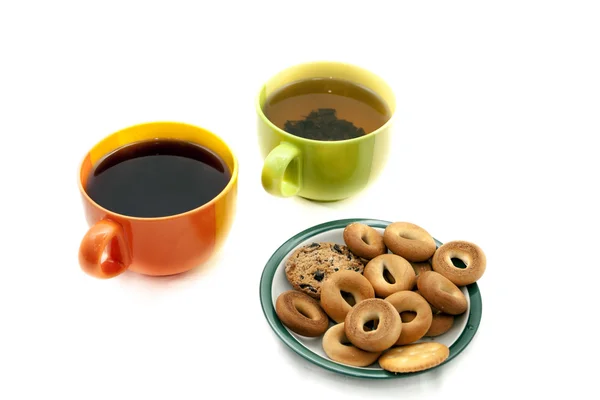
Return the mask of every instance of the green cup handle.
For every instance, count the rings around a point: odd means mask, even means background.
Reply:
[[[301,152],[295,145],[286,142],[282,142],[271,151],[265,159],[262,171],[262,184],[264,189],[269,193],[276,196],[285,197],[290,197],[295,195],[300,191],[302,182],[301,181],[302,172],[301,157]]]

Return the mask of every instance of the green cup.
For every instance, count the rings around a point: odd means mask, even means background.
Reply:
[[[258,114],[258,135],[260,150],[264,160],[262,172],[262,184],[264,189],[272,195],[284,197],[296,196],[319,201],[334,201],[351,197],[364,189],[380,174],[388,159],[396,104],[393,91],[383,79],[371,72],[357,66],[338,62],[311,62],[290,67],[276,74],[263,85],[256,100],[256,110]],[[266,101],[272,93],[289,84],[300,80],[327,77],[347,80],[367,88],[379,95],[387,105],[392,117],[377,130],[357,138],[339,141],[321,141],[302,138],[288,133],[274,125],[265,115],[263,108]]]

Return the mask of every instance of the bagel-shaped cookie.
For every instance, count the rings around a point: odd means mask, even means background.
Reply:
[[[486,267],[486,256],[480,247],[476,244],[465,241],[452,241],[444,244],[438,248],[433,257],[433,270],[443,275],[458,286],[468,285],[477,281],[484,274]],[[466,268],[457,268],[452,261],[453,258],[460,259],[466,266]]]
[[[427,337],[434,337],[439,336],[445,333],[451,329],[454,323],[455,317],[452,315],[441,313],[433,315],[431,327],[425,335]]]
[[[431,326],[424,336],[427,337],[434,337],[439,336],[447,332],[453,325],[455,317],[448,314],[440,313],[438,314],[433,314]],[[408,311],[400,313],[403,323],[412,321],[416,317],[416,313]]]
[[[347,315],[345,319],[345,332],[347,337],[353,345],[363,350],[371,352],[379,352],[387,349],[394,345],[401,333],[402,327],[400,316],[392,304],[382,299],[374,298],[362,301],[354,306]],[[365,324],[372,320],[376,321],[372,330],[365,330]]]
[[[330,275],[323,283],[321,289],[321,306],[330,318],[338,323],[344,322],[346,315],[354,305],[364,300],[375,297],[374,289],[368,280],[361,274],[355,271],[341,270]]]
[[[377,296],[384,298],[396,292],[404,290],[409,290],[413,288],[416,282],[416,276],[414,270],[408,261],[398,255],[392,254],[383,254],[374,258],[368,262],[364,270],[363,274],[369,281],[373,287]]]
[[[421,274],[417,281],[418,292],[434,307],[442,312],[453,315],[458,315],[464,313],[467,309],[468,305],[466,297],[458,287],[448,279],[442,275],[434,271],[428,271]]]
[[[345,364],[360,367],[368,366],[374,363],[382,352],[368,352],[360,349],[352,345],[345,334],[344,323],[339,323],[328,329],[323,336],[322,345],[324,351],[329,358],[335,361]]]
[[[391,252],[413,262],[419,262],[428,260],[436,251],[436,245],[432,236],[424,229],[417,225],[406,222],[394,222],[386,227],[383,235],[385,244]]]
[[[402,320],[402,329],[399,337],[395,344],[400,345],[408,344],[416,341],[422,338],[430,328],[432,323],[432,313],[430,305],[421,295],[409,290],[404,290],[388,296],[385,300],[392,304],[399,314],[408,311],[416,312],[416,317],[409,321]]]
[[[307,294],[293,290],[289,290],[280,294],[276,301],[276,313],[283,324],[297,334],[308,337],[316,337],[322,335],[327,329],[329,325],[329,320],[327,315],[320,306],[318,302]]]
[[[353,254],[364,259],[369,260],[387,252],[387,249],[384,243],[383,236],[375,229],[365,224],[355,222],[348,225],[343,232],[343,238],[346,245]]]

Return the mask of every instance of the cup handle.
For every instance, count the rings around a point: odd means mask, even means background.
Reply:
[[[294,145],[287,142],[282,142],[270,152],[265,159],[262,171],[262,187],[269,193],[276,196],[285,197],[290,197],[295,195],[300,191],[302,184],[302,172],[301,151]]]
[[[126,242],[124,232],[121,225],[111,220],[103,219],[98,222],[90,228],[83,238],[79,250],[79,262],[81,267],[84,272],[96,278],[105,279],[114,277],[124,272],[128,268],[131,263],[131,258],[129,249]],[[105,251],[108,247],[109,252],[106,260],[102,260]]]

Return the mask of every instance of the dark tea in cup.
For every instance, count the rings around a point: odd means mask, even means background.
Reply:
[[[152,139],[129,144],[118,149],[104,157],[94,168],[87,181],[86,192],[99,205],[113,212],[134,217],[152,218],[180,214],[201,206],[216,197],[228,184],[231,174],[223,160],[213,152],[197,144],[175,139]]]
[[[293,135],[314,140],[332,141],[352,139],[372,132],[380,128],[390,119],[392,114],[390,109],[382,98],[373,91],[361,85],[347,80],[335,78],[308,78],[291,83],[277,90],[266,100],[263,110],[266,117],[279,128]]]

